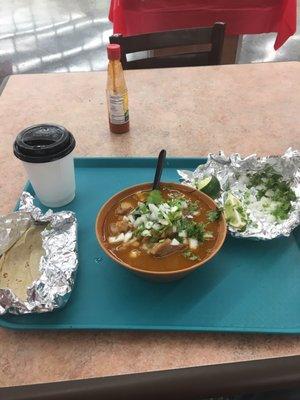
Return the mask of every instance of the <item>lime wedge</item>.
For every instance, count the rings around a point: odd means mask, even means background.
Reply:
[[[227,223],[231,226],[238,230],[242,230],[247,224],[247,217],[244,209],[243,208],[242,204],[239,199],[230,193],[228,193],[228,195],[224,205],[224,211]]]
[[[197,182],[196,185],[197,189],[201,191],[209,196],[214,199],[215,198],[219,195],[220,189],[220,184],[218,180],[215,176],[209,176]]]

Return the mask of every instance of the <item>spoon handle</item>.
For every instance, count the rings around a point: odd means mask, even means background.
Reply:
[[[166,156],[166,149],[165,151],[164,149],[160,151],[157,162],[156,170],[154,179],[153,184],[153,190],[158,189],[160,184],[160,181],[164,164],[164,163]]]

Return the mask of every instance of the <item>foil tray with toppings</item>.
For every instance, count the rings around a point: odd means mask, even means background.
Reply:
[[[300,224],[300,152],[290,148],[281,156],[258,157],[256,154],[244,157],[238,154],[227,156],[221,151],[217,154],[209,154],[207,163],[199,166],[195,171],[178,170],[183,184],[190,185],[204,192],[214,199],[225,215],[230,233],[236,237],[264,240],[272,239],[281,236],[289,236],[293,229]]]
[[[0,315],[5,313],[20,314],[49,312],[64,306],[69,299],[74,283],[78,263],[76,250],[77,230],[77,221],[74,213],[69,211],[54,212],[49,209],[44,215],[41,210],[33,205],[33,198],[28,192],[23,192],[20,199],[19,211],[0,217]]]

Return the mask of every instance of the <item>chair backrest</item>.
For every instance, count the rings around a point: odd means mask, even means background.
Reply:
[[[158,32],[133,36],[124,36],[117,34],[110,36],[110,43],[120,44],[121,48],[121,61],[124,69],[160,68],[169,67],[200,66],[198,65],[215,65],[220,64],[223,46],[225,29],[225,23],[220,22],[216,22],[213,27],[207,27]],[[127,61],[127,54],[145,51],[159,50],[160,55],[136,60]],[[176,47],[175,54],[164,55],[159,49],[168,49]],[[191,51],[187,51],[188,47],[193,47]],[[179,45],[183,50],[180,54]],[[202,44],[202,49],[199,48]]]

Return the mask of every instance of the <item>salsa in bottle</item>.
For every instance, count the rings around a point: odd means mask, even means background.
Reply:
[[[120,45],[116,44],[109,44],[107,47],[107,51],[109,62],[108,66],[107,89],[107,97],[109,120],[110,130],[114,133],[125,133],[129,131],[129,120],[128,99],[128,95],[122,65],[120,61],[121,55]]]

